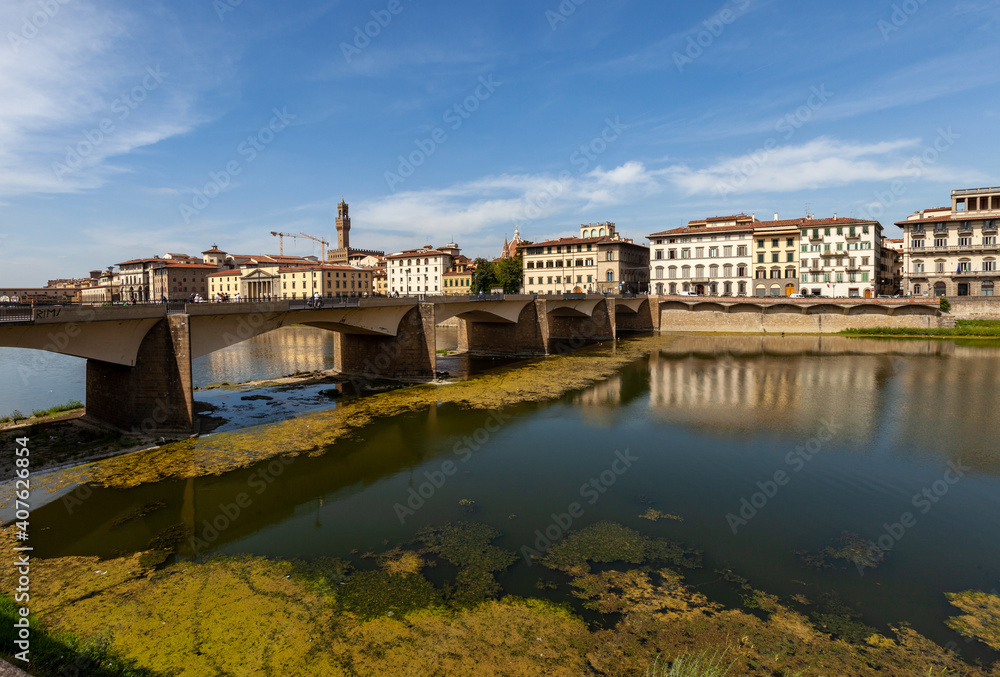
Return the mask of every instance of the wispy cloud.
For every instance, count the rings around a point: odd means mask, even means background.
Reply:
[[[56,10],[42,23],[39,2],[31,0],[9,0],[0,6],[0,25],[13,27],[0,47],[0,99],[6,103],[0,109],[0,195],[19,195],[35,193],[71,193],[98,187],[121,169],[108,161],[185,132],[204,120],[193,111],[201,82],[181,75],[189,61],[204,56],[197,50],[178,50],[177,24],[167,12],[140,20],[127,6],[81,1],[50,3]]]
[[[800,145],[777,147],[773,149],[718,160],[708,167],[699,168],[679,164],[665,171],[669,181],[688,195],[701,194],[723,195],[757,193],[777,193],[832,188],[865,181],[883,182],[910,176],[914,170],[907,162],[924,151],[921,139],[905,139],[867,144],[842,141],[827,137],[821,137]],[[930,164],[922,174],[925,179],[947,181],[960,180],[969,174],[941,164]]]

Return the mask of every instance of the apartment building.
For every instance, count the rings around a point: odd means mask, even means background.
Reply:
[[[800,283],[801,293],[812,296],[835,297],[858,297],[871,298],[884,290],[879,290],[882,234],[882,225],[877,221],[843,218],[835,217],[818,219],[811,216],[786,222],[797,226],[800,230],[799,254]]]
[[[742,214],[731,216],[715,217],[692,221],[686,226],[648,235],[651,244],[650,276],[651,292],[658,294],[676,294],[681,291],[699,294],[740,296],[750,294],[754,226],[759,223],[755,216]]]
[[[619,235],[613,222],[593,224],[581,224],[579,237],[562,238],[519,246],[523,259],[523,286],[525,293],[539,294],[588,293],[645,293],[649,288],[649,249]]]
[[[769,297],[788,296],[799,292],[799,227],[794,222],[776,221],[755,223],[753,232],[754,242],[753,252],[754,262],[753,295],[757,297],[771,296]]]
[[[437,249],[429,245],[419,249],[407,250],[386,256],[386,271],[388,283],[388,295],[415,296],[442,294],[444,287],[444,275],[453,268],[454,262],[460,255],[460,250],[456,243],[449,243]]]
[[[279,269],[280,287],[280,299],[308,299],[317,294],[324,298],[333,299],[351,298],[372,295],[372,270],[358,267],[323,264],[318,264],[311,266],[299,266]]]
[[[903,289],[907,293],[917,296],[994,296],[1000,281],[1000,273],[997,268],[998,249],[997,238],[997,224],[1000,217],[1000,187],[953,190],[951,196],[951,207],[925,209],[912,214],[907,220],[895,223],[904,230],[903,257]]]
[[[894,295],[902,293],[903,247],[903,238],[883,238],[882,243],[880,270],[880,293]]]
[[[164,298],[171,300],[187,300],[191,294],[197,294],[206,299],[210,286],[208,277],[218,269],[215,265],[202,263],[196,259],[188,260],[179,259],[171,260],[161,259],[148,270],[150,282],[151,295],[147,300],[156,302]],[[124,300],[129,297],[123,296]]]

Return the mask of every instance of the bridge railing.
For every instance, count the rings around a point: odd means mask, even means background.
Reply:
[[[29,321],[33,319],[33,310],[31,304],[11,303],[0,304],[0,322],[9,321]]]

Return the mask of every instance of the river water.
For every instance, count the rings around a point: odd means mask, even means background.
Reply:
[[[836,337],[679,336],[601,382],[549,402],[513,405],[499,414],[444,405],[371,423],[355,439],[338,441],[324,456],[297,458],[275,475],[269,462],[216,477],[159,482],[130,489],[99,489],[69,518],[58,500],[33,512],[40,556],[106,554],[143,549],[150,536],[179,522],[198,524],[215,516],[241,492],[250,492],[254,502],[201,555],[248,553],[286,558],[349,557],[409,541],[421,527],[459,520],[485,521],[504,533],[497,545],[522,553],[575,502],[583,507],[573,529],[605,519],[704,550],[705,566],[687,578],[706,594],[723,603],[739,604],[738,592],[715,571],[729,567],[758,587],[787,599],[800,595],[813,601],[833,595],[878,629],[905,621],[938,643],[956,642],[966,656],[990,657],[943,625],[953,613],[944,592],[1000,589],[1000,409],[1000,346],[946,341],[852,339]],[[817,569],[800,555],[841,547],[844,533],[879,546],[877,569],[827,558],[832,567]],[[500,581],[507,593],[565,599],[565,590],[539,591],[537,582],[554,574],[522,559]],[[236,362],[221,370],[205,364],[201,382],[261,376]],[[162,501],[169,507],[113,530],[111,521],[141,505]],[[640,517],[649,507],[683,518],[652,522]],[[321,356],[296,361],[296,370],[312,369]],[[315,353],[314,339],[300,337],[303,355]]]

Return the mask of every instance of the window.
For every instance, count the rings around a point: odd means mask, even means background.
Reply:
[[[663,274],[664,270],[662,266],[657,266],[655,269],[655,279],[663,279]]]
[[[786,239],[786,246],[789,247],[794,247],[795,243],[795,239],[791,237],[790,237]]]
[[[939,273],[944,272],[944,263],[943,261],[939,261],[935,263],[935,272]]]
[[[919,295],[921,292],[921,285],[919,284],[914,284],[913,289],[914,296],[915,295]]]
[[[757,247],[762,249],[765,245],[765,240],[763,239],[758,239],[757,242]]]
[[[704,256],[704,247],[698,247],[696,248],[696,252],[695,254],[696,258],[703,258]]]
[[[981,296],[994,296],[994,281],[983,281],[981,288]]]
[[[757,256],[757,262],[760,263],[764,263],[764,259],[765,255],[764,253],[758,253]]]
[[[733,248],[730,244],[730,246],[725,246],[723,249],[723,255],[726,257],[731,257],[733,252]]]
[[[914,273],[925,273],[925,264],[922,262],[914,262]]]
[[[805,253],[806,252],[808,251],[808,245],[804,244],[802,245],[801,246],[801,252]]]
[[[662,260],[663,256],[663,251],[661,250],[657,250],[656,249],[654,258],[657,260]]]
[[[997,270],[996,261],[994,260],[984,260],[982,266],[982,271],[990,271],[992,272]]]
[[[737,277],[744,277],[748,276],[747,267],[745,264],[739,264],[737,267]]]
[[[958,238],[959,242],[958,243],[961,248],[961,246],[970,247],[972,244],[972,237],[967,236],[963,236]]]
[[[739,245],[737,248],[737,255],[742,257],[747,255],[747,249],[748,249],[746,245]]]
[[[687,259],[691,258],[691,251],[689,248],[685,248],[681,250],[681,258],[683,259]]]
[[[779,239],[774,237],[771,241],[771,248],[775,248],[779,247]]]
[[[982,245],[997,245],[997,240],[996,236],[983,236],[982,241]]]
[[[606,254],[606,260],[609,261],[613,261],[614,259],[614,252],[609,250]]]
[[[917,248],[923,248],[924,246],[924,240],[922,239],[913,239],[911,242],[912,247]]]
[[[613,271],[607,271],[607,281],[609,282],[613,282],[614,280],[614,275]]]
[[[709,257],[711,258],[715,258],[719,257],[719,248],[717,247],[710,247],[709,250]]]
[[[775,263],[780,261],[780,253],[778,252],[772,252],[771,261]]]
[[[935,248],[943,248],[947,247],[947,238],[935,238]]]

